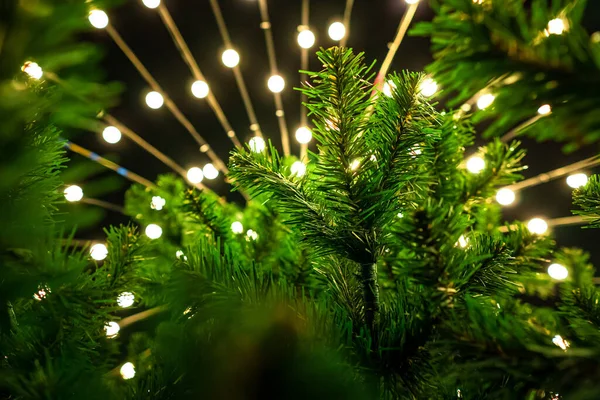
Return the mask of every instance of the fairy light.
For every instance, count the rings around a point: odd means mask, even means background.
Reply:
[[[438,90],[438,86],[436,82],[432,79],[431,78],[427,78],[423,80],[419,86],[419,93],[426,97],[430,97],[434,95],[437,91]],[[411,4],[413,3],[408,3]]]
[[[177,250],[175,254],[176,258],[180,260],[187,261],[187,257],[182,250]]]
[[[478,98],[477,103],[478,108],[481,110],[485,109],[491,105],[494,101],[495,100],[495,96],[490,93],[486,93],[488,94],[484,94]]]
[[[25,62],[21,69],[22,71],[32,78],[37,80],[41,78],[43,74],[43,70],[42,69],[37,63],[28,61],[26,62]]]
[[[415,4],[419,2],[419,0],[405,0],[406,3],[410,5]]]
[[[544,219],[540,218],[533,218],[528,222],[527,227],[528,229],[531,233],[541,235],[545,233],[548,229],[548,225],[546,221]]]
[[[251,138],[249,141],[249,146],[252,152],[259,153],[265,150],[266,146],[266,144],[263,138],[262,138],[258,136]]]
[[[244,229],[243,225],[240,221],[236,221],[231,224],[231,229],[234,234],[239,234],[243,233]]]
[[[552,109],[550,105],[549,104],[545,104],[541,106],[540,106],[537,111],[539,115],[547,115],[551,113]]]
[[[270,91],[274,93],[279,93],[284,90],[285,84],[285,80],[279,75],[272,75],[268,80],[267,85]]]
[[[498,191],[496,195],[496,201],[500,204],[506,206],[510,205],[511,204],[515,201],[516,196],[514,191],[508,188],[503,188],[499,190]]]
[[[90,250],[90,254],[91,258],[97,261],[99,261],[103,260],[107,257],[108,253],[108,250],[105,244],[101,243],[98,243],[91,246]]]
[[[117,298],[117,303],[120,307],[125,308],[127,308],[133,305],[135,300],[135,295],[131,292],[122,292]]]
[[[569,346],[570,348],[570,343],[559,335],[555,335],[552,340],[552,343],[559,347],[563,350],[566,351]]]
[[[566,182],[569,187],[576,189],[582,187],[586,185],[588,181],[588,176],[584,173],[576,173],[578,174],[573,174],[567,177]]]
[[[151,204],[150,205],[151,209],[157,210],[158,211],[162,210],[165,205],[166,205],[166,200],[160,196],[153,196],[151,200]]]
[[[191,91],[193,95],[197,98],[204,98],[208,96],[209,92],[210,91],[209,86],[205,81],[199,80],[193,83],[191,87]]]
[[[310,142],[312,138],[312,133],[310,129],[304,126],[300,127],[296,130],[295,135],[297,141],[302,144],[306,144]]]
[[[75,202],[80,201],[83,197],[83,192],[82,188],[76,185],[72,185],[64,189],[64,195],[66,200],[70,202]]]
[[[467,247],[468,245],[469,240],[463,235],[461,235],[458,240],[457,243],[459,247],[463,248],[463,249]]]
[[[38,285],[38,290],[37,292],[33,294],[33,298],[38,301],[40,301],[45,298],[47,297],[47,296],[51,291],[49,287],[40,285],[39,287]]]
[[[211,163],[207,163],[203,168],[202,170],[204,177],[210,180],[216,179],[218,177],[219,173],[218,169]]]
[[[291,165],[290,169],[291,175],[295,176],[300,177],[304,176],[306,172],[306,165],[301,161],[296,161]]]
[[[159,225],[155,224],[150,224],[146,227],[145,232],[146,236],[151,239],[157,239],[161,237],[162,235],[162,229]]]
[[[131,379],[135,376],[135,368],[134,364],[130,362],[127,362],[121,366],[120,371],[122,378],[126,380]]]
[[[103,130],[102,135],[103,138],[107,143],[112,144],[118,143],[121,139],[122,135],[120,130],[117,127],[113,126],[108,126]]]
[[[308,49],[312,47],[314,44],[316,40],[314,33],[310,30],[308,29],[304,29],[298,33],[297,40],[298,43],[300,47],[304,49]]]
[[[187,177],[188,181],[194,184],[200,183],[203,180],[204,176],[203,172],[200,168],[196,167],[191,167],[187,172]]]
[[[108,16],[104,11],[96,9],[89,12],[88,19],[92,26],[93,26],[98,29],[102,29],[107,27],[109,20]]]
[[[328,30],[328,34],[331,39],[337,41],[341,40],[346,34],[346,28],[343,23],[339,22],[334,22],[329,26]]]
[[[383,86],[383,87],[382,91],[385,96],[389,97],[393,97],[393,91],[396,87],[396,85],[391,81],[386,81]]]
[[[561,35],[567,28],[565,20],[561,18],[556,18],[549,21],[546,30],[548,35]]]
[[[151,9],[155,9],[156,8],[160,5],[161,1],[162,0],[142,0],[142,3],[147,7]]]
[[[548,274],[552,279],[560,281],[565,280],[568,276],[569,273],[567,268],[566,267],[562,265],[557,263],[554,263],[549,266],[547,270]]]
[[[222,61],[225,66],[229,68],[233,68],[237,66],[239,64],[240,58],[240,57],[237,51],[233,49],[226,49],[222,54]]]
[[[164,103],[164,99],[161,93],[155,91],[151,91],[146,95],[145,99],[146,105],[152,109],[158,109],[162,107]]]
[[[246,231],[247,238],[254,240],[257,240],[258,236],[257,232],[251,229],[250,229]]]
[[[115,338],[118,334],[120,330],[120,326],[116,322],[112,321],[105,324],[104,328],[107,338]]]
[[[478,156],[472,156],[467,160],[466,165],[467,170],[471,173],[476,174],[480,173],[481,171],[485,169],[485,163],[484,159]]]
[[[354,159],[349,166],[350,170],[354,171],[358,169],[360,165],[360,160],[358,159]]]

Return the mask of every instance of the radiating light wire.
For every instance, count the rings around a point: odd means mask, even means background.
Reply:
[[[301,92],[300,117],[300,126],[308,126],[308,111],[304,103],[307,102],[307,95]],[[308,29],[309,26],[310,0],[302,0],[301,17],[301,25]],[[309,67],[309,49],[301,47],[301,71],[307,71]],[[304,160],[307,155],[308,143],[303,143],[300,147],[300,159]],[[301,73],[300,78],[301,84],[307,81],[308,77],[306,73]]]
[[[346,47],[347,41],[350,34],[350,27],[351,15],[354,2],[354,0],[346,0],[346,4],[343,19],[343,23],[346,30],[346,33],[340,42],[340,47]]]
[[[84,196],[80,201],[79,199],[79,203],[83,203],[103,208],[107,210],[117,212],[121,214],[125,215],[125,211],[123,207],[114,204],[103,200],[98,199],[90,198]]]

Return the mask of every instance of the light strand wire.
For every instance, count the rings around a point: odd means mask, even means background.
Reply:
[[[310,0],[302,0],[301,17],[301,24],[305,30],[309,28]],[[305,93],[301,92],[300,117],[300,126],[307,127],[308,125],[308,111],[304,103],[306,103],[308,99]],[[307,71],[309,67],[309,49],[301,47],[301,71]],[[307,157],[308,143],[303,143],[300,147],[300,159],[304,161]],[[307,74],[300,72],[300,79],[301,85],[305,83],[308,78]]]
[[[83,203],[103,208],[107,210],[119,213],[125,215],[125,211],[123,207],[114,204],[103,200],[83,197],[79,202],[79,203]]]
[[[340,43],[340,47],[346,47],[347,43],[350,33],[350,27],[351,15],[354,3],[354,0],[346,0],[346,4],[344,12],[343,20],[343,24],[346,30],[345,36],[341,39]]]

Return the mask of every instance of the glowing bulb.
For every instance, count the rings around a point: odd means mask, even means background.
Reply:
[[[154,109],[158,109],[162,107],[164,103],[164,99],[162,95],[158,92],[155,91],[151,91],[146,95],[145,99],[146,103],[150,108]]]
[[[548,229],[548,225],[546,221],[540,218],[532,218],[528,223],[527,227],[531,233],[537,234],[540,235],[544,234],[547,230]]]
[[[257,232],[256,232],[251,229],[249,229],[246,233],[247,237],[253,240],[257,240],[258,236]]]
[[[236,221],[232,223],[231,228],[232,232],[236,234],[240,234],[243,233],[244,229],[242,224],[240,221]]]
[[[132,306],[134,304],[135,298],[134,294],[130,292],[122,292],[117,298],[117,303],[120,307],[125,308]]]
[[[143,4],[147,7],[151,9],[157,8],[160,4],[160,0],[142,0]]]
[[[562,338],[560,335],[555,335],[552,340],[553,344],[554,344],[559,347],[563,350],[566,351],[569,346],[570,348],[570,343]]]
[[[99,244],[94,244],[90,249],[90,256],[95,260],[99,261],[103,260],[107,257],[108,253],[108,249],[107,249],[106,245],[105,245],[101,243],[97,243]]]
[[[117,128],[113,126],[108,126],[103,130],[102,135],[103,138],[107,143],[114,144],[119,142],[122,136],[121,131]]]
[[[568,272],[567,268],[562,265],[557,263],[553,263],[548,267],[547,271],[549,275],[552,279],[559,280],[565,280],[568,276]]]
[[[398,212],[397,215],[397,217],[401,219],[402,217],[403,219],[404,215],[402,212]]]
[[[45,298],[47,297],[47,296],[51,291],[49,287],[45,286],[38,286],[38,292],[33,294],[33,298],[38,301],[40,301]]]
[[[346,29],[343,23],[339,22],[335,22],[330,25],[328,29],[328,33],[331,39],[337,41],[341,40],[345,35],[346,33]]]
[[[204,177],[211,180],[217,178],[219,174],[219,172],[215,166],[211,163],[207,163],[203,168],[202,170]]]
[[[388,81],[384,83],[382,91],[386,97],[392,97],[393,95],[393,89],[397,88],[393,81]]]
[[[177,259],[184,259],[182,260],[187,261],[187,257],[185,256],[183,251],[181,250],[177,250],[175,254]]]
[[[494,102],[495,98],[495,96],[489,93],[485,94],[484,94],[478,98],[477,103],[478,109],[482,110],[488,107]]]
[[[187,177],[188,181],[194,184],[200,183],[203,179],[204,175],[201,169],[197,167],[191,167],[187,172]]]
[[[468,239],[463,235],[461,235],[458,240],[457,244],[462,248],[466,248],[468,245]]]
[[[566,29],[566,24],[564,20],[560,18],[555,18],[548,22],[547,29],[548,34],[561,35]]]
[[[430,97],[434,95],[437,91],[438,90],[438,86],[436,82],[432,79],[431,78],[427,78],[423,80],[419,86],[419,90],[422,95],[426,97]]]
[[[360,160],[358,159],[354,159],[349,166],[352,171],[353,171],[357,170],[360,165]]]
[[[204,98],[208,96],[209,92],[209,85],[204,81],[198,80],[193,83],[191,87],[191,91],[193,95],[197,98]]]
[[[224,65],[230,68],[234,68],[235,67],[239,64],[240,58],[238,52],[232,49],[226,49],[222,54],[222,61]]]
[[[575,189],[579,188],[586,185],[588,180],[588,178],[586,174],[582,173],[579,173],[568,176],[566,180],[568,186]]]
[[[419,0],[405,0],[406,3],[411,5],[414,4],[418,3]]]
[[[281,76],[277,75],[273,75],[268,79],[268,83],[267,83],[269,90],[273,92],[274,93],[279,93],[283,90],[285,86],[285,82],[283,78]]]
[[[480,172],[485,169],[485,163],[484,159],[478,156],[475,156],[471,157],[467,160],[466,167],[468,171],[474,174],[478,174]]]
[[[306,127],[300,127],[295,131],[295,136],[297,141],[302,144],[306,144],[310,142],[312,138],[312,133],[310,129]]]
[[[159,196],[153,196],[150,205],[151,209],[158,210],[158,211],[162,210],[166,203],[166,200],[163,198]]]
[[[121,366],[120,371],[122,378],[126,380],[131,379],[135,376],[135,366],[131,362],[127,362]]]
[[[37,63],[27,61],[29,62],[25,62],[21,69],[24,72],[32,78],[35,79],[39,79],[41,78],[43,74],[43,70],[42,69]]]
[[[541,106],[540,106],[537,111],[539,115],[547,115],[551,113],[552,109],[550,105],[546,104]]]
[[[249,142],[249,146],[252,152],[259,153],[265,150],[266,146],[265,140],[260,137],[256,136],[256,137],[251,138]]]
[[[297,37],[297,39],[298,43],[301,48],[308,49],[312,47],[314,45],[315,41],[315,36],[313,32],[308,29],[307,29],[300,31]]]
[[[290,169],[291,175],[299,177],[302,177],[306,172],[306,165],[301,161],[296,161],[291,165]]]
[[[89,13],[88,17],[89,21],[94,28],[102,29],[106,27],[108,25],[109,21],[108,15],[103,11],[101,10],[93,10]]]
[[[499,204],[504,205],[508,205],[512,204],[515,200],[515,193],[511,189],[505,188],[499,189],[496,195],[496,200]]]
[[[150,224],[146,227],[145,232],[146,236],[151,239],[157,239],[161,237],[162,233],[162,228],[159,226],[155,224]]]
[[[83,193],[82,188],[76,185],[71,185],[64,190],[64,195],[66,200],[70,202],[76,202],[81,200],[83,196]]]
[[[109,322],[105,324],[104,329],[106,333],[107,338],[115,338],[118,334],[120,330],[120,326],[115,322]]]

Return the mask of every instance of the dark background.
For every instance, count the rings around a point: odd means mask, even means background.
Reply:
[[[189,91],[193,78],[156,11],[146,8],[140,0],[129,0],[119,7],[108,12],[111,22],[163,88],[222,159],[226,161],[233,145],[204,99],[195,99]],[[145,105],[144,96],[150,89],[129,61],[103,30],[97,30],[90,37],[106,50],[104,64],[108,80],[122,81],[126,87],[120,106],[110,112],[145,139],[184,167],[202,166],[210,160],[199,151],[195,141],[164,106],[158,110],[152,110]],[[163,0],[182,33],[216,97],[240,139],[246,141],[252,136],[248,119],[231,70],[221,64],[221,53],[224,47],[208,0]],[[280,134],[276,119],[272,93],[267,89],[266,82],[270,74],[263,31],[258,27],[261,23],[257,0],[220,0],[220,4],[233,42],[241,57],[240,64],[263,134],[280,148]],[[300,119],[300,94],[291,88],[299,86],[300,48],[296,41],[297,27],[300,23],[301,0],[268,0],[280,74],[286,79],[286,88],[282,94],[293,154],[299,154],[299,148],[293,136]],[[383,60],[407,5],[403,0],[356,0],[352,14],[348,45],[359,51],[365,51],[368,60]],[[562,179],[527,189],[518,194],[518,202],[504,209],[506,220],[527,220],[534,216],[553,218],[571,215],[571,190]],[[151,180],[159,174],[172,172],[165,166],[125,137],[118,144],[109,145],[99,135],[83,132],[75,141],[101,154],[112,154],[125,167]],[[529,167],[523,175],[529,177],[572,163],[597,153],[597,145],[566,155],[562,153],[560,144],[522,140],[528,152],[525,162]],[[327,35],[327,27],[335,20],[342,20],[346,0],[312,0],[310,6],[310,27],[318,39],[310,52],[310,70],[321,69],[313,51],[318,47],[328,47],[335,44]],[[420,71],[432,60],[427,39],[407,36],[403,41],[389,71],[405,69]],[[581,247],[591,252],[596,265],[600,265],[600,251],[596,250],[598,231],[573,227],[557,227],[553,233],[560,245]],[[239,195],[231,193],[221,174],[216,180],[203,182],[209,187],[233,201],[240,201]],[[600,29],[600,5],[590,7],[586,23],[590,30]],[[432,19],[433,14],[426,0],[422,0],[413,22]],[[125,223],[127,218],[117,213],[106,213],[103,225]],[[110,193],[103,199],[122,205],[126,183],[121,191]],[[100,239],[102,235],[100,228],[83,231],[81,235],[91,239]],[[74,162],[81,161],[79,156],[73,154]]]

